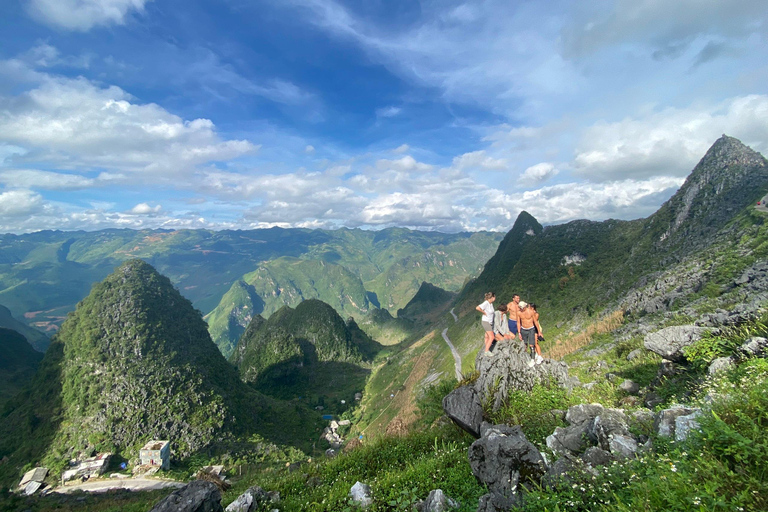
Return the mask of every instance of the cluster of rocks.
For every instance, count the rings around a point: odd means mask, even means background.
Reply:
[[[678,441],[686,439],[690,431],[698,427],[697,417],[701,414],[701,410],[676,406],[654,414],[648,410],[637,411],[630,416],[623,410],[606,408],[599,404],[582,404],[570,408],[564,414],[569,426],[556,428],[555,432],[547,438],[547,447],[560,458],[550,464],[543,453],[525,437],[520,426],[492,425],[486,422],[480,422],[478,439],[470,446],[468,458],[474,475],[480,484],[488,488],[488,493],[480,498],[477,512],[501,512],[522,504],[526,490],[532,486],[556,486],[568,480],[569,471],[594,472],[596,467],[636,456],[638,452],[652,448],[649,436],[632,434],[631,426],[650,432],[651,427],[660,436],[674,437]]]
[[[440,489],[431,490],[426,499],[418,501],[412,505],[412,509],[417,512],[447,512],[450,510],[459,508],[460,504],[455,500],[449,497]],[[349,494],[351,501],[361,508],[366,508],[373,503],[373,494],[371,488],[366,484],[358,481],[351,488]]]
[[[215,483],[205,480],[195,480],[185,486],[173,492],[155,505],[149,512],[225,512],[255,512],[259,510],[263,510],[265,505],[278,503],[280,499],[279,493],[273,492],[265,492],[261,487],[255,486],[250,488],[224,509],[221,503],[222,496],[219,487]],[[276,512],[277,508],[271,511]]]

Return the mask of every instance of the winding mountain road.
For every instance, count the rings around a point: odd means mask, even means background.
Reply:
[[[450,340],[447,335],[448,327],[442,331],[442,336],[444,340],[450,349],[454,359],[455,367],[455,375],[457,380],[461,382],[462,376],[461,370],[462,364],[461,357],[455,347]],[[455,322],[457,322],[458,318],[455,314],[452,308],[449,313],[453,316]]]

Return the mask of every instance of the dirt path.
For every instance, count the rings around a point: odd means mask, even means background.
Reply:
[[[455,375],[457,380],[461,382],[462,376],[461,370],[462,364],[461,357],[455,347],[450,340],[447,335],[448,327],[442,331],[442,336],[444,340],[450,349],[454,359],[455,367]],[[457,322],[458,318],[455,314],[452,308],[449,313],[453,316],[455,322]]]
[[[67,494],[79,490],[87,492],[105,492],[112,489],[125,489],[135,491],[140,491],[155,490],[165,488],[180,488],[186,484],[180,482],[169,480],[163,480],[144,478],[125,478],[123,479],[110,479],[86,482],[75,485],[61,486],[53,489],[53,492]]]

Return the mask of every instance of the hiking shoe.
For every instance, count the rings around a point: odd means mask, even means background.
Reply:
[[[544,360],[543,357],[537,354],[535,359],[535,363],[537,364],[541,364]]]
[[[485,351],[484,354],[485,357],[492,357],[494,356],[494,352],[490,351]]]

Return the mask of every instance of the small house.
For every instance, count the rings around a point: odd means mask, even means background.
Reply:
[[[140,465],[147,466],[159,467],[162,469],[166,470],[170,469],[170,441],[164,440],[153,440],[144,445],[140,451]]]

